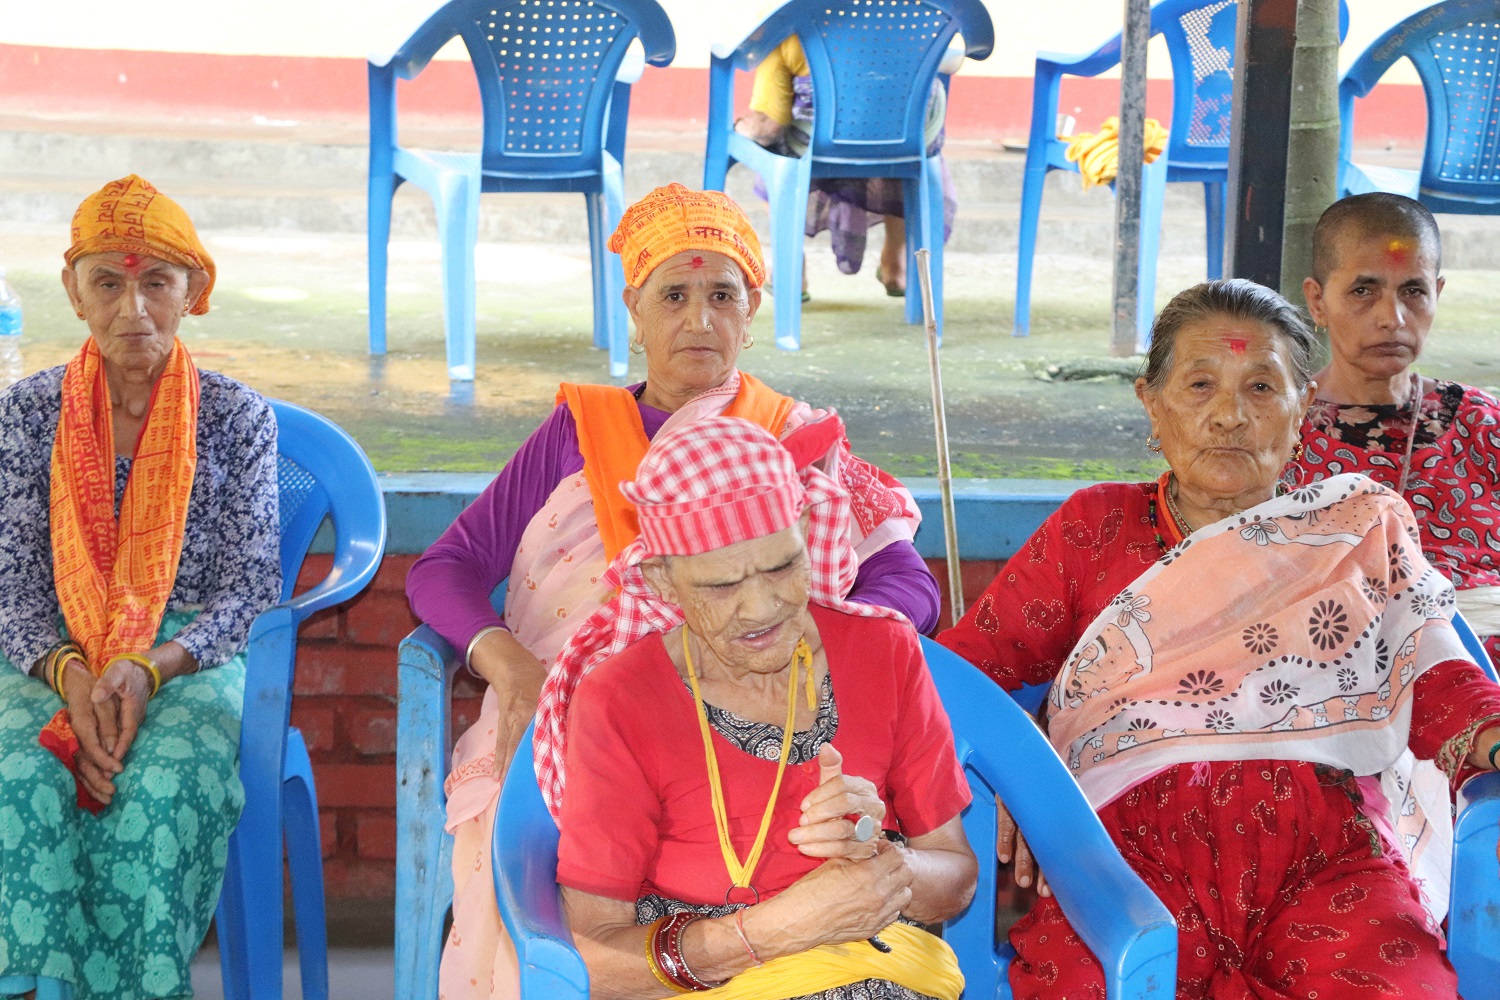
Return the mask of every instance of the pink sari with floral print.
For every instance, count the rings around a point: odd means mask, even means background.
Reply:
[[[1299,760],[1348,769],[1361,779],[1366,812],[1390,845],[1405,856],[1431,916],[1446,913],[1452,833],[1447,781],[1431,762],[1417,762],[1408,748],[1414,683],[1431,665],[1468,656],[1450,623],[1454,609],[1453,586],[1422,557],[1411,511],[1396,494],[1365,476],[1346,474],[1301,488],[1193,533],[1116,597],[1079,639],[1048,695],[1049,736],[1096,809],[1170,766],[1204,761]]]

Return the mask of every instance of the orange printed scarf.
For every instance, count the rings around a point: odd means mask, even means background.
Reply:
[[[81,648],[95,677],[119,654],[146,651],[153,646],[177,573],[197,457],[198,373],[181,341],[176,342],[155,388],[136,447],[118,521],[114,514],[115,454],[111,401],[99,347],[91,337],[67,366],[61,387],[61,408],[51,461],[50,530],[56,592],[70,637]],[[80,747],[64,708],[43,729],[38,740],[77,775],[74,759]],[[104,807],[78,782],[79,805],[95,813]]]

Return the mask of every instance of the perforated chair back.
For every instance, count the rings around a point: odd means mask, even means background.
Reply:
[[[1172,66],[1174,90],[1172,127],[1169,142],[1168,159],[1185,163],[1227,165],[1232,123],[1233,64],[1236,42],[1238,4],[1233,0],[1198,1],[1193,3],[1170,5],[1182,10],[1169,10],[1166,3],[1153,12],[1153,22],[1160,22],[1160,30],[1166,42]]]
[[[962,34],[968,56],[983,59],[993,46],[993,26],[980,0],[843,0],[838,4],[792,0],[765,20],[735,51],[736,69],[751,69],[784,39],[797,34],[807,58],[818,112],[814,115],[811,151],[814,159],[847,163],[899,159],[921,160],[925,152],[923,137],[929,93],[940,63],[954,34]]]

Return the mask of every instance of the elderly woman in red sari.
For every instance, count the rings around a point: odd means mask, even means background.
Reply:
[[[842,433],[835,417],[807,426],[781,444],[760,428],[735,418],[711,417],[657,438],[625,492],[637,506],[641,536],[614,561],[607,577],[622,593],[576,632],[543,692],[536,746],[536,770],[561,826],[558,873],[568,919],[598,995],[645,1000],[692,990],[729,998],[851,1000],[957,999],[963,983],[951,948],[915,924],[939,922],[964,908],[974,891],[976,868],[958,815],[970,798],[949,727],[911,626],[891,611],[843,600],[857,562],[846,538],[847,494],[809,462]]]
[[[1178,997],[1455,996],[1456,983],[1436,929],[1447,908],[1451,791],[1500,755],[1500,691],[1468,657],[1452,628],[1453,586],[1423,556],[1410,510],[1397,494],[1361,474],[1344,474],[1313,483],[1281,484],[1303,413],[1317,391],[1307,365],[1314,341],[1293,308],[1272,291],[1243,280],[1201,284],[1178,295],[1157,318],[1146,370],[1136,387],[1169,470],[1157,483],[1099,485],[1073,494],[1011,560],[960,624],[939,638],[1009,688],[1050,681],[1044,716],[1049,735],[1127,860],[1167,905],[1179,927]],[[1042,898],[1010,934],[1018,955],[1010,976],[1017,998],[1083,998],[1103,995],[1100,969],[1051,898]],[[1002,857],[1025,849],[1008,830],[999,847]]]
[[[635,510],[617,486],[632,477],[650,442],[659,434],[720,413],[749,419],[779,436],[817,417],[812,407],[776,392],[738,367],[740,352],[751,345],[750,324],[758,309],[765,272],[757,236],[737,204],[720,193],[691,191],[677,184],[657,189],[626,212],[609,245],[622,256],[628,286],[624,292],[647,368],[647,380],[634,386],[563,385],[557,407],[482,494],[414,565],[406,585],[414,611],[467,656],[470,668],[488,683],[480,718],[458,741],[448,784],[447,827],[454,835],[454,927],[446,942],[440,980],[448,1000],[514,996],[514,954],[499,922],[490,869],[490,834],[502,776],[520,737],[536,711],[538,693],[561,648],[578,626],[613,595],[604,577],[609,562],[636,538]],[[819,462],[850,494],[851,516],[845,525],[860,562],[850,588],[858,600],[899,611],[922,631],[937,622],[937,585],[911,543],[920,516],[908,491],[882,471],[852,455],[841,436]],[[491,592],[508,576],[503,617],[491,606]]]
[[[1313,320],[1327,330],[1332,357],[1317,377],[1318,393],[1302,425],[1302,450],[1295,462],[1308,482],[1348,472],[1362,472],[1404,496],[1417,519],[1424,556],[1454,583],[1459,610],[1484,640],[1493,660],[1500,660],[1500,416],[1500,401],[1477,387],[1421,375],[1414,370],[1432,328],[1442,287],[1440,232],[1430,211],[1417,201],[1396,194],[1370,193],[1347,197],[1326,210],[1314,231],[1313,273],[1303,284]]]

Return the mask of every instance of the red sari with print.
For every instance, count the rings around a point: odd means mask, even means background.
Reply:
[[[1431,563],[1448,576],[1458,590],[1500,585],[1500,401],[1479,389],[1449,381],[1437,381],[1423,396],[1403,494],[1418,520],[1423,552]],[[1414,416],[1412,409],[1393,404],[1353,406],[1318,400],[1311,406],[1302,428],[1303,455],[1296,463],[1305,481],[1312,482],[1349,472],[1360,472],[1396,490],[1402,477]],[[1500,665],[1500,636],[1490,635],[1484,640],[1492,661]]]
[[[1178,998],[1395,996],[1455,996],[1456,981],[1403,863],[1390,855],[1357,806],[1348,772],[1292,761],[1238,761],[1172,766],[1137,785],[1100,810],[1101,819],[1127,861],[1165,903],[1179,925]],[[1100,485],[1075,493],[1011,559],[959,625],[940,636],[940,642],[969,659],[1009,690],[1051,681],[1083,632],[1111,600],[1180,539],[1163,509],[1155,516],[1157,483]],[[1018,955],[1009,975],[1016,998],[1103,998],[1103,970],[1051,898],[1042,898],[1009,934]],[[1410,746],[1420,758],[1436,759],[1446,741],[1469,741],[1476,730],[1500,717],[1500,694],[1474,665],[1451,660],[1427,671],[1416,682]],[[1467,769],[1448,777],[1460,782],[1472,774]]]

